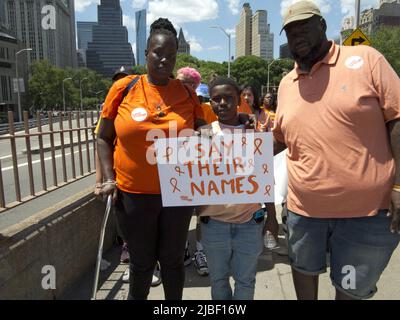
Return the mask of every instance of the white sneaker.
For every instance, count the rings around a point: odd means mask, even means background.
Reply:
[[[279,244],[277,242],[275,238],[272,234],[271,232],[267,231],[267,232],[264,237],[264,245],[268,250],[272,250],[277,249],[279,248]]]
[[[122,281],[125,283],[129,283],[130,271],[130,267],[127,267],[122,277]]]
[[[162,281],[161,278],[160,266],[158,261],[153,274],[151,286],[154,287],[160,285]]]

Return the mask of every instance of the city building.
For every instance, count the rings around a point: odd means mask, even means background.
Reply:
[[[284,59],[293,59],[293,57],[290,51],[288,43],[286,43],[281,45],[280,46],[280,53],[279,58]]]
[[[236,58],[243,56],[251,55],[251,44],[252,36],[251,38],[252,30],[252,11],[249,3],[244,3],[241,13],[239,22],[236,28]]]
[[[97,25],[97,22],[88,22],[78,21],[77,24],[77,28],[78,50],[78,65],[81,66],[85,67],[86,65],[86,51],[88,47],[88,43],[92,41],[93,31],[93,26]]]
[[[135,62],[131,44],[128,41],[128,33],[127,28],[123,26],[122,11],[120,4],[120,0],[102,0],[98,6],[98,24],[92,27],[92,41],[88,43],[88,47],[86,51],[86,61],[87,67],[107,77],[111,77],[117,68],[121,66],[133,66]]]
[[[270,31],[270,26],[267,22],[267,10],[259,10],[252,16],[252,37],[251,54],[260,57],[264,59],[269,60],[273,59],[273,45],[274,35]]]
[[[190,44],[186,41],[181,27],[179,32],[178,39],[178,53],[189,54],[190,54]]]
[[[146,13],[147,15],[146,9],[144,9],[135,12],[135,16],[136,36],[136,63],[139,65],[145,65],[146,61],[145,60],[145,52],[147,45],[147,37],[146,33],[147,29],[146,22]]]
[[[392,1],[387,1],[389,0],[383,1],[381,0],[381,4],[379,9],[374,10],[373,17],[373,22],[371,30],[371,33],[377,31],[380,27],[385,26],[400,26],[400,0]]]
[[[24,47],[34,49],[28,53],[28,62],[31,63],[38,60],[47,59],[54,65],[60,67],[76,67],[77,63],[75,27],[75,21],[74,0],[37,0],[33,1],[19,0],[0,0],[5,6],[5,23],[12,36],[21,41]],[[49,8],[54,8],[54,10],[46,10]],[[44,8],[44,13],[41,12]]]
[[[0,0],[0,27],[5,27],[6,25],[6,17],[5,4],[5,0]]]
[[[381,26],[400,26],[400,0],[381,0],[379,4],[379,8],[369,8],[365,10],[360,13],[360,20],[359,27],[365,34],[369,36],[378,30]],[[341,33],[343,40],[344,40],[354,28],[354,18],[352,17],[344,20]]]
[[[17,107],[17,95],[15,90],[14,92],[14,80],[16,77],[16,54],[21,48],[21,44],[8,30],[3,27],[0,27],[0,123],[4,121],[7,116],[5,111],[14,111],[14,115],[17,116],[18,112]],[[19,77],[23,79],[23,83],[20,87],[21,91],[26,88],[27,82],[27,77],[22,75],[26,73],[27,65],[26,52],[24,52],[24,56],[18,56],[18,63]]]
[[[244,3],[239,22],[236,28],[236,58],[243,56],[253,55],[268,60],[273,59],[274,34],[270,32],[270,26],[268,23],[268,15],[266,10],[257,10],[253,16],[249,3]]]

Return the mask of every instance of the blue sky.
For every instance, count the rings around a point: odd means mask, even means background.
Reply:
[[[177,28],[182,26],[187,40],[191,43],[191,54],[201,59],[220,62],[228,59],[228,38],[220,30],[209,27],[219,25],[229,32],[233,32],[231,44],[232,55],[235,55],[235,44],[234,29],[240,18],[241,9],[244,2],[249,2],[254,14],[256,10],[267,10],[269,23],[275,36],[274,45],[274,57],[279,57],[279,46],[286,41],[285,33],[279,36],[282,20],[282,12],[288,5],[297,0],[252,0],[248,1],[234,0],[120,0],[124,18],[124,25],[128,27],[129,40],[135,49],[134,12],[145,7],[148,11],[148,24],[160,16],[169,18]],[[338,37],[344,18],[354,15],[354,0],[314,0],[320,7],[327,21],[328,27],[327,33],[329,38]],[[75,0],[76,21],[97,21],[97,6],[101,0]],[[361,0],[361,8],[378,6],[379,0]]]

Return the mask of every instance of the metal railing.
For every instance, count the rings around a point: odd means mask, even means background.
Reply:
[[[23,130],[18,132],[21,128],[14,123],[14,116],[11,110],[8,114],[8,134],[0,135],[0,212],[79,179],[95,172],[95,162],[96,144],[92,131],[100,113],[96,112],[66,112],[55,118],[52,112],[47,112],[47,118],[43,118],[38,111],[35,121],[28,120],[28,112],[23,113]]]

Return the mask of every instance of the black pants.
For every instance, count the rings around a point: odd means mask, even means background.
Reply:
[[[127,243],[130,256],[130,275],[129,298],[137,300],[146,300],[149,293],[153,272],[157,261],[160,261],[162,280],[166,300],[181,300],[185,278],[184,263],[184,250],[189,226],[193,210],[193,207],[162,207],[161,195],[139,194],[131,194],[119,190],[116,206],[117,218],[124,238]]]

